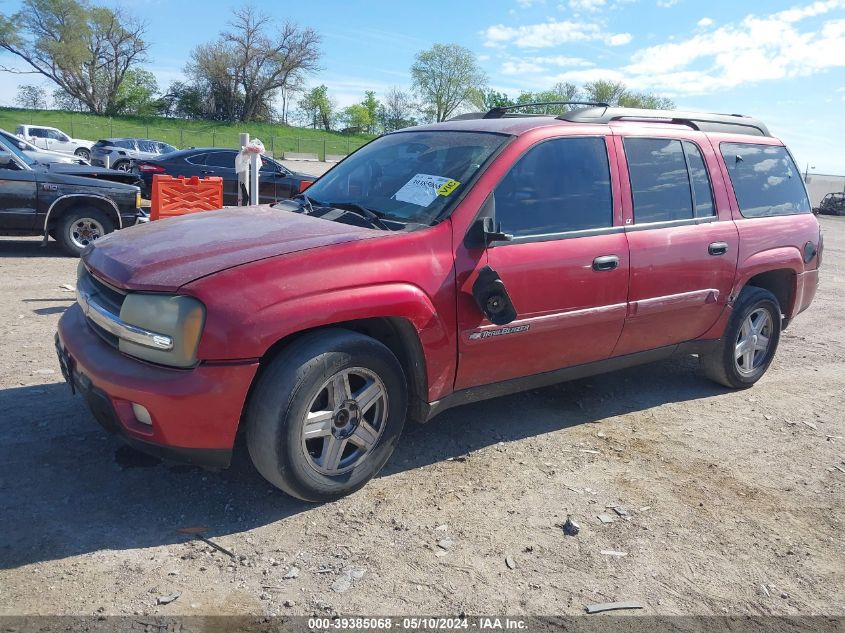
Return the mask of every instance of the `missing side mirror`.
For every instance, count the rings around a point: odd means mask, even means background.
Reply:
[[[493,194],[491,193],[484,202],[478,216],[471,226],[467,234],[465,242],[467,247],[476,248],[488,248],[496,242],[505,242],[513,240],[513,235],[506,233],[501,230],[501,225],[496,223],[495,216],[495,199]]]
[[[474,283],[472,289],[473,298],[481,311],[490,322],[496,325],[506,325],[517,318],[517,312],[503,282],[496,271],[485,265],[479,272],[478,277]]]

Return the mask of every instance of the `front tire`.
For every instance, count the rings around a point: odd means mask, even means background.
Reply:
[[[717,349],[710,353],[701,356],[701,366],[706,376],[712,380],[729,388],[742,389],[751,387],[765,374],[774,357],[778,345],[781,328],[781,308],[775,296],[769,291],[760,287],[746,286],[735,303],[729,323]]]
[[[256,468],[265,479],[292,496],[311,502],[324,502],[334,500],[358,490],[379,472],[391,455],[402,432],[407,411],[407,389],[405,375],[399,362],[391,351],[375,339],[345,329],[327,329],[304,335],[276,357],[262,373],[250,397],[245,418],[248,450]]]
[[[72,208],[67,210],[59,220],[55,232],[55,236],[61,247],[68,255],[78,257],[87,246],[116,229],[114,223],[108,215],[98,209],[88,208]]]

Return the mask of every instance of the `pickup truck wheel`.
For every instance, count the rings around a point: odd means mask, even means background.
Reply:
[[[67,254],[73,256],[79,256],[87,246],[115,229],[113,221],[103,212],[97,209],[89,208],[73,208],[66,211],[59,220],[55,231],[56,239]]]
[[[380,471],[394,450],[404,425],[407,409],[407,387],[402,367],[391,351],[381,343],[369,337],[343,329],[329,329],[305,335],[276,357],[263,372],[251,394],[246,413],[247,446],[255,467],[269,482],[291,495],[310,502],[331,501],[358,490]]]
[[[73,153],[77,156],[81,158],[86,161],[90,161],[90,151],[85,148],[79,148]]]
[[[760,379],[769,367],[778,346],[781,327],[781,311],[778,301],[772,293],[762,288],[748,286],[744,288],[734,306],[732,315],[718,349],[701,357],[701,364],[706,376],[718,383],[731,388],[741,389],[750,387]]]

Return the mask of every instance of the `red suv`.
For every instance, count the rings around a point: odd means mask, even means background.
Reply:
[[[227,466],[238,430],[244,431],[255,468],[274,485],[304,500],[325,501],[355,491],[380,471],[394,449],[406,420],[424,422],[449,407],[682,354],[699,354],[705,375],[731,388],[748,388],[764,374],[773,358],[781,330],[812,302],[817,286],[823,239],[793,157],[760,121],[740,116],[608,108],[602,104],[575,109],[562,116],[521,116],[503,109],[381,136],[336,166],[301,195],[277,205],[223,210],[156,222],[103,238],[85,253],[79,268],[78,301],[60,320],[56,342],[63,372],[102,424],[142,450],[210,466]]]

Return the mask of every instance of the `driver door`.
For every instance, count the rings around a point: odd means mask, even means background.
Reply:
[[[495,222],[501,224],[501,231],[513,235],[513,240],[494,242],[482,253],[468,252],[457,260],[473,266],[474,270],[458,270],[458,279],[467,279],[458,299],[459,357],[455,390],[514,379],[608,358],[622,330],[627,309],[629,258],[627,241],[621,221],[621,201],[614,154],[608,152],[605,136],[553,138],[539,142],[526,151],[494,188]],[[503,283],[516,311],[516,319],[504,326],[491,324],[467,292],[485,266],[493,268]]]

